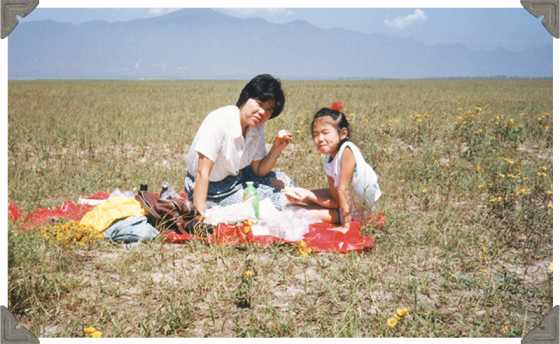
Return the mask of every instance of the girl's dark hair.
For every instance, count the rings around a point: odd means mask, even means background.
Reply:
[[[283,91],[282,90],[280,80],[275,78],[268,74],[261,74],[253,78],[242,90],[236,105],[240,107],[251,98],[259,100],[261,102],[265,102],[273,98],[276,104],[270,119],[277,117],[283,110],[285,100]]]
[[[339,111],[328,108],[322,108],[315,114],[311,124],[311,131],[313,134],[313,125],[316,120],[325,117],[329,117],[333,120],[334,126],[340,133],[344,127],[347,129],[347,134],[346,138],[339,143],[339,148],[344,142],[349,141],[352,131],[344,113]]]

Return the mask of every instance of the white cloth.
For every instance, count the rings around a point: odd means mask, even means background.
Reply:
[[[340,148],[335,158],[330,161],[330,156],[325,160],[324,167],[326,174],[332,178],[333,178],[335,187],[338,188],[340,183],[341,161],[344,150],[348,147],[352,150],[356,163],[356,167],[354,171],[351,183],[355,195],[360,197],[368,204],[366,204],[369,209],[373,210],[374,204],[381,195],[381,192],[378,183],[378,179],[377,175],[373,169],[364,159],[358,147],[353,143],[347,140]]]
[[[252,161],[262,160],[267,155],[264,134],[264,125],[260,125],[254,128],[249,126],[245,139],[242,134],[239,109],[236,105],[230,105],[215,110],[208,115],[201,125],[193,141],[186,159],[188,173],[195,177],[198,169],[198,152],[204,155],[214,162],[208,181],[215,182],[220,181],[230,175],[238,175],[239,171],[252,163]]]

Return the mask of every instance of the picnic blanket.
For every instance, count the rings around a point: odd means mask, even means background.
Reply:
[[[353,220],[347,233],[331,230],[337,226],[331,224],[319,223],[309,225],[309,232],[305,234],[301,242],[296,242],[297,245],[303,245],[315,252],[327,251],[344,252],[359,250],[376,247],[371,236],[363,237],[360,231],[362,227],[359,222]],[[222,245],[229,245],[252,244],[261,245],[276,244],[287,241],[270,236],[257,236],[253,234],[249,224],[218,223],[212,236],[202,237],[190,234],[180,234],[163,230],[162,235],[167,242],[179,244],[194,240],[200,240]],[[9,202],[8,209],[10,218],[22,224],[16,227],[25,230],[50,222],[58,218],[79,221],[96,205],[86,204],[77,204],[68,200],[56,209],[38,208],[26,214],[14,203]],[[107,200],[110,195],[102,191],[94,195],[84,198],[88,200]],[[385,221],[383,216],[382,222],[378,218],[378,225]],[[186,199],[186,195],[181,192],[180,196]]]

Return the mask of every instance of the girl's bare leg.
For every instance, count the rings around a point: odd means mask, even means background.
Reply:
[[[304,204],[301,203],[297,204],[293,204],[290,206],[299,207],[308,210],[311,214],[317,217],[322,221],[327,223],[338,224],[340,223],[340,221],[338,213],[338,209],[331,209],[322,207],[316,204]]]

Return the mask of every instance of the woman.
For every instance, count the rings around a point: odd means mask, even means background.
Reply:
[[[264,125],[268,120],[276,117],[283,111],[284,97],[280,81],[267,74],[255,76],[242,90],[236,105],[226,106],[213,111],[205,118],[194,139],[187,156],[187,175],[185,179],[185,189],[198,212],[204,214],[206,201],[210,201],[221,206],[225,206],[241,202],[243,190],[247,181],[253,181],[261,200],[268,197],[279,210],[288,202],[279,189],[295,186],[293,181],[282,172],[271,172],[281,152],[291,141],[292,134],[288,132],[278,134],[273,143],[271,150],[267,154],[264,136]]]

